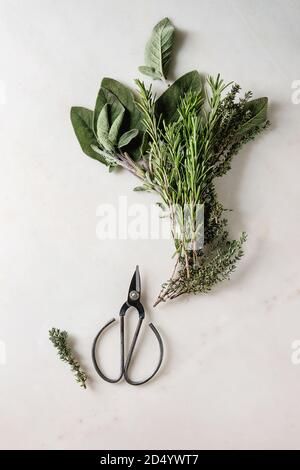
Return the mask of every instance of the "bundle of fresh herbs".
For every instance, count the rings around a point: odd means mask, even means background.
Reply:
[[[122,167],[136,176],[142,184],[136,190],[154,191],[160,196],[162,208],[169,213],[175,246],[176,261],[174,271],[170,279],[164,284],[155,304],[189,293],[203,293],[209,291],[216,283],[229,278],[242,254],[246,236],[243,232],[238,240],[230,240],[227,228],[227,221],[223,214],[225,209],[218,200],[214,183],[216,178],[222,176],[229,170],[233,156],[237,154],[243,145],[257,136],[267,125],[267,98],[252,99],[252,92],[240,97],[240,86],[235,83],[225,84],[219,75],[215,78],[209,76],[204,82],[197,71],[188,72],[172,84],[166,84],[174,42],[174,26],[166,17],[155,26],[145,49],[145,65],[139,68],[140,72],[154,79],[163,81],[168,88],[157,100],[151,85],[147,87],[143,81],[136,80],[138,95],[134,96],[131,90],[115,80],[108,78],[102,80],[94,111],[80,107],[73,107],[70,112],[73,127],[82,149],[87,155],[105,164],[112,170],[116,167]],[[203,243],[198,243],[201,231],[205,233]],[[203,209],[204,219],[198,216],[199,207]]]

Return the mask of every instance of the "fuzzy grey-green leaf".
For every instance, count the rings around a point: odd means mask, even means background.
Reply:
[[[109,136],[109,129],[110,129],[108,112],[109,108],[108,104],[106,103],[103,107],[98,117],[97,124],[97,137],[100,144],[107,150],[113,150],[113,145],[110,141]]]
[[[175,29],[169,18],[163,18],[153,29],[152,34],[145,48],[145,67],[140,67],[140,71],[150,76],[155,79],[162,79],[167,78],[167,76],[171,60],[174,41],[174,35]]]
[[[129,144],[133,138],[134,139],[138,134],[138,129],[131,129],[123,134],[120,138],[118,143],[118,147],[121,148]]]
[[[119,99],[110,91],[106,89],[101,87],[99,91],[94,112],[94,126],[97,130],[97,124],[99,116],[104,106],[107,104],[109,105],[109,113],[108,111],[110,125],[120,113],[123,108],[123,106]]]
[[[106,102],[111,101],[113,96],[118,100],[121,105],[125,108],[125,112],[121,128],[120,130],[124,132],[130,129],[137,128],[139,132],[135,139],[130,144],[130,153],[133,158],[138,159],[141,155],[141,149],[144,133],[144,125],[140,110],[134,100],[134,95],[130,89],[116,80],[108,77],[104,77],[101,83],[101,87],[99,91],[94,112],[94,125],[96,129],[97,119],[102,108]]]
[[[178,118],[178,109],[180,102],[183,97],[189,90],[197,92],[201,91],[202,87],[201,77],[198,71],[194,70],[185,74],[175,81],[157,100],[155,104],[155,107],[157,115],[162,115],[162,116],[166,123],[172,122]]]
[[[147,66],[140,66],[139,69],[139,71],[143,74],[152,78],[155,80],[158,79],[158,80],[162,80],[163,76],[159,73],[155,71],[156,70],[152,68]]]
[[[100,113],[97,122],[97,135],[99,139],[103,134],[107,137],[108,136],[109,128],[108,109],[108,104],[105,104]]]
[[[138,108],[135,103],[133,94],[130,89],[125,86],[121,83],[111,78],[105,77],[101,83],[101,87],[99,91],[94,112],[94,122],[96,126],[97,119],[102,108],[107,101],[110,105],[114,97],[115,97],[128,113],[128,126],[132,128],[137,128],[142,131],[144,128],[142,123],[141,114]]]
[[[81,107],[72,107],[70,115],[75,134],[82,149],[84,153],[90,157],[99,161],[102,163],[106,164],[105,159],[102,157],[92,149],[91,145],[97,145],[97,141],[93,131],[93,112],[87,108]]]
[[[129,88],[125,86],[121,83],[116,80],[111,78],[106,77],[102,79],[101,85],[102,89],[108,90],[111,93],[118,99],[125,109],[132,113],[136,111],[136,107],[134,103],[134,99],[133,94]]]
[[[123,119],[125,111],[124,107],[122,105],[122,109],[118,116],[116,117],[111,126],[109,132],[108,137],[110,141],[113,145],[116,145],[117,143],[119,133],[120,129]]]

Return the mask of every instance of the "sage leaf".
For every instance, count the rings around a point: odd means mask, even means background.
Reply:
[[[105,152],[96,145],[95,144],[91,144],[91,147],[93,150],[94,151],[100,155],[105,154]]]
[[[113,122],[110,128],[108,136],[109,139],[112,144],[115,145],[117,144],[118,137],[120,129],[123,119],[125,111],[124,107],[121,105],[122,106],[122,110]]]
[[[97,124],[99,116],[103,108],[106,104],[109,105],[109,119],[110,125],[114,121],[123,109],[123,105],[115,95],[108,90],[101,87],[98,94],[95,107],[94,114],[94,128],[97,129]]]
[[[120,131],[123,133],[130,129],[138,129],[138,134],[134,140],[130,144],[130,155],[135,159],[139,159],[142,154],[141,146],[145,132],[142,116],[140,110],[135,102],[133,93],[129,88],[116,80],[108,77],[103,78],[96,102],[94,113],[94,125],[96,129],[97,120],[102,108],[108,100],[112,101],[112,94],[125,109],[125,111]]]
[[[155,104],[156,112],[158,116],[162,115],[162,117],[165,121],[167,123],[174,121],[178,118],[178,108],[181,100],[186,93],[190,90],[197,92],[200,92],[202,89],[202,84],[200,75],[198,71],[194,70],[185,74],[175,81],[157,100]]]
[[[111,78],[106,77],[102,79],[101,85],[102,89],[108,90],[111,93],[119,100],[123,107],[131,113],[137,112],[136,104],[135,106],[134,98],[133,94],[129,88],[125,86],[121,83],[116,80]]]
[[[133,138],[134,139],[138,134],[138,129],[131,129],[123,134],[120,138],[118,144],[118,148],[121,148],[129,144]]]
[[[266,97],[261,97],[247,102],[245,106],[245,110],[249,110],[251,113],[250,119],[241,126],[237,134],[242,134],[246,133],[255,127],[259,127],[265,124],[267,120],[268,98]]]
[[[102,88],[100,88],[97,96],[96,101],[95,107],[93,115],[93,124],[95,132],[97,132],[97,123],[99,116],[100,113],[102,109],[107,102],[107,101],[106,97]]]
[[[125,109],[124,122],[124,127],[126,127],[124,130],[135,128],[141,131],[141,136],[144,132],[144,127],[142,115],[140,110],[135,101],[134,96],[131,90],[127,87],[121,83],[114,79],[105,77],[102,81],[101,86],[106,90],[113,94],[120,102]]]
[[[109,121],[108,110],[109,108],[107,102],[103,107],[99,115],[97,122],[97,137],[100,144],[107,150],[113,150],[113,144],[110,142],[109,137],[109,132],[110,126]]]
[[[154,80],[159,79],[157,80],[161,80],[161,74],[159,74],[154,70],[156,69],[146,66],[141,66],[138,68],[141,73],[154,79]]]
[[[142,123],[141,113],[139,109],[135,103],[133,94],[131,90],[116,80],[107,77],[103,78],[96,102],[94,113],[94,120],[95,126],[99,115],[103,106],[108,102],[108,103],[112,102],[113,98],[119,102],[125,109],[127,116],[126,115],[128,128],[137,128],[141,130],[145,129]]]
[[[72,107],[70,115],[73,128],[76,136],[83,152],[88,156],[101,162],[102,163],[106,164],[105,159],[92,149],[91,145],[97,145],[97,140],[94,134],[93,129],[93,112],[87,108],[81,107]]]
[[[153,78],[162,80],[167,78],[167,76],[170,64],[174,42],[174,35],[175,29],[169,18],[163,18],[153,29],[152,34],[145,48],[145,67],[140,67],[139,70],[144,74],[149,75]]]
[[[109,127],[108,110],[108,106],[109,105],[105,104],[100,113],[97,122],[97,137],[100,138],[101,136],[102,135],[106,135],[104,136],[108,137]]]
[[[109,114],[110,126],[120,115],[120,114],[124,112],[124,107],[116,96],[108,91],[105,91],[106,96],[107,98],[107,102],[109,105]]]
[[[115,158],[113,153],[108,150],[103,150],[97,146],[92,144],[91,146],[94,151],[103,157],[105,161],[108,166],[117,166],[118,164]]]

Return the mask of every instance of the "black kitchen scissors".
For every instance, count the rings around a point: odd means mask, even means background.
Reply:
[[[149,381],[158,371],[162,363],[164,351],[162,339],[159,333],[152,323],[149,323],[149,326],[153,332],[159,344],[159,361],[153,373],[145,379],[139,381],[133,380],[128,375],[131,362],[142,324],[145,317],[145,313],[142,303],[140,302],[141,290],[141,284],[139,270],[138,266],[137,266],[132,278],[129,288],[127,301],[122,306],[119,313],[120,319],[120,335],[121,363],[120,374],[116,379],[112,379],[106,376],[101,370],[97,362],[96,353],[97,344],[100,336],[115,320],[115,317],[107,323],[98,333],[94,340],[92,348],[92,358],[94,366],[99,376],[108,382],[113,383],[119,382],[123,377],[130,385],[140,385]],[[125,347],[124,343],[125,327],[125,321],[124,319],[127,312],[132,306],[137,310],[139,318],[129,350],[126,359],[125,356]]]

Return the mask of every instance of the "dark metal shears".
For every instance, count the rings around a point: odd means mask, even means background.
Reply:
[[[140,302],[141,290],[141,285],[139,269],[137,266],[132,278],[129,288],[127,301],[122,306],[119,313],[120,319],[120,345],[121,361],[120,374],[116,379],[112,379],[106,376],[101,370],[98,364],[96,356],[96,350],[99,339],[101,335],[115,320],[115,317],[107,323],[98,333],[94,340],[92,348],[92,358],[95,369],[101,378],[110,383],[118,383],[123,377],[130,385],[141,385],[153,378],[158,371],[162,363],[164,351],[162,339],[159,333],[153,324],[149,323],[150,328],[154,334],[159,344],[159,361],[153,373],[145,379],[138,381],[134,380],[129,377],[129,370],[140,331],[145,315],[144,309],[142,303]],[[127,312],[132,307],[136,309],[139,318],[126,359],[125,356],[125,343],[124,339],[125,333],[125,316]]]

